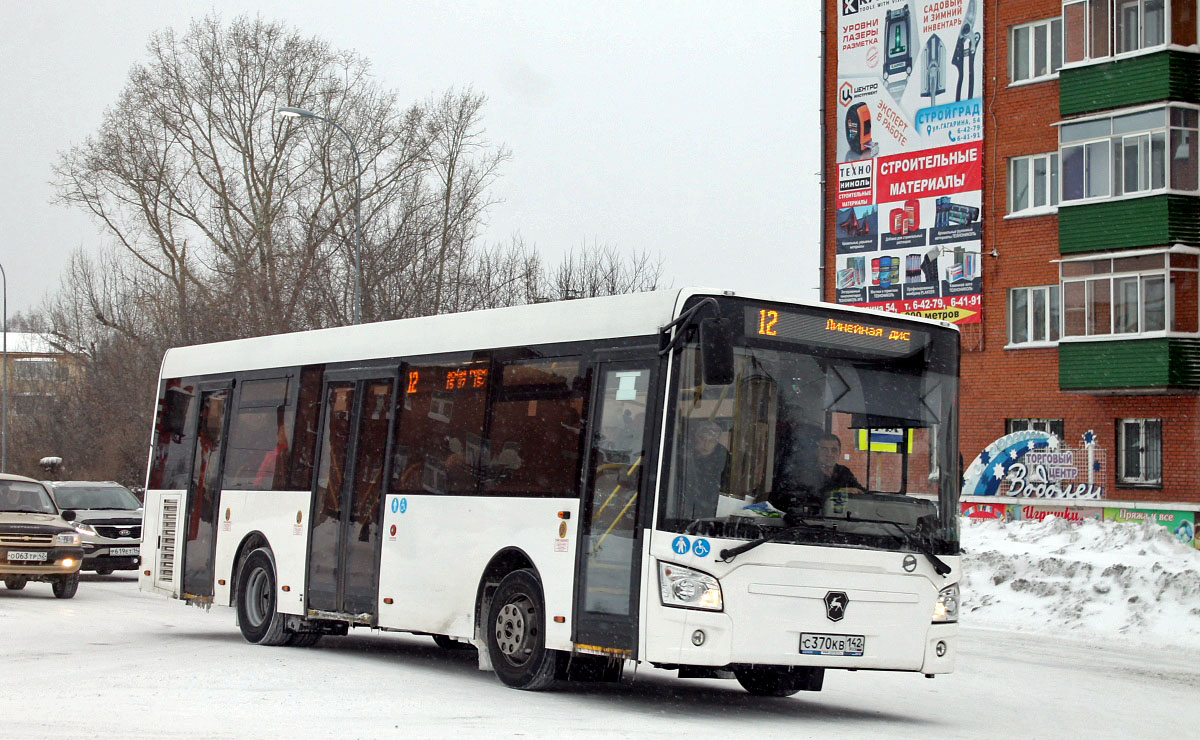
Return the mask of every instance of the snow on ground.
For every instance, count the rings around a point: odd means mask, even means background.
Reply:
[[[962,540],[964,552],[964,576],[962,580],[962,622],[973,626],[1065,636],[1077,640],[1116,641],[1132,644],[1200,650],[1200,550],[1177,542],[1165,528],[1149,523],[1129,523],[1089,520],[1074,523],[1051,515],[1040,521],[964,521]]]
[[[778,700],[751,696],[732,681],[675,678],[674,673],[645,666],[627,668],[620,685],[569,684],[541,694],[507,689],[492,674],[479,671],[472,651],[442,651],[427,637],[356,630],[307,649],[245,644],[227,607],[205,611],[138,590],[132,575],[85,576],[74,600],[56,600],[45,583],[0,593],[0,738],[358,738],[701,738],[1055,738],[1059,737],[1122,738],[1193,736],[1199,683],[1197,554],[1149,527],[1101,522],[965,523],[964,611],[955,673],[928,680],[914,673],[829,671],[823,691]]]

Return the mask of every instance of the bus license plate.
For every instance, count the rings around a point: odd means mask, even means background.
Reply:
[[[801,654],[816,655],[849,656],[862,656],[864,651],[865,639],[863,635],[847,635],[816,633],[802,633],[800,639],[800,650]]]
[[[133,556],[139,554],[139,548],[135,547],[113,547],[109,549],[109,556]]]
[[[9,550],[7,557],[10,562],[43,562],[47,560],[47,552],[43,551],[13,551]]]

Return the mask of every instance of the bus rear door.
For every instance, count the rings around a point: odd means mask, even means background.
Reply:
[[[376,615],[381,516],[381,496],[385,478],[396,374],[393,370],[352,370],[327,372],[311,515],[306,599],[307,609],[350,615]]]

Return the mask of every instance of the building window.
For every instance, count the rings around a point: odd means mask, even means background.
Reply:
[[[1063,62],[1062,31],[1062,18],[1054,18],[1049,20],[1013,27],[1010,31],[1009,58],[1009,75],[1010,83],[1033,81],[1055,77]]]
[[[1066,40],[1064,55],[1067,63],[1105,60],[1113,56],[1160,48],[1168,43],[1170,26],[1166,23],[1165,0],[1068,0],[1063,3],[1063,33]],[[1186,6],[1190,0],[1182,0],[1181,4]]]
[[[13,378],[17,380],[32,381],[62,381],[69,378],[69,370],[65,365],[52,358],[18,358],[13,360],[12,365]]]
[[[1016,432],[1029,430],[1046,432],[1054,435],[1061,441],[1064,437],[1064,419],[1019,418],[1006,420],[1006,433],[1011,434]]]
[[[1162,481],[1161,419],[1119,419],[1117,423],[1119,466],[1117,477],[1117,483],[1135,486],[1160,486]]]
[[[1064,338],[1114,335],[1131,335],[1167,332],[1190,335],[1200,332],[1198,320],[1197,267],[1200,257],[1195,250],[1177,249],[1137,253],[1121,257],[1067,259],[1060,263],[1063,311],[1063,334]]]
[[[1011,158],[1008,163],[1009,214],[1014,214],[1029,211],[1052,209],[1059,203],[1059,179],[1058,152]]]
[[[1058,285],[1014,288],[1008,291],[1008,343],[1012,345],[1053,343],[1059,340],[1060,314],[1060,289]]]
[[[1115,196],[1144,194],[1168,189],[1186,192],[1197,192],[1198,155],[1196,144],[1200,110],[1174,105],[1063,123],[1059,128],[1062,192],[1062,203]]]

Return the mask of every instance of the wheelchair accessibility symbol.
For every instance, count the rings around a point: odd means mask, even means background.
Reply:
[[[402,514],[406,512],[407,508],[407,498],[401,498],[398,505],[399,511]]]
[[[672,548],[675,553],[680,555],[687,554],[691,548],[691,544],[688,538],[683,536],[678,536],[673,541]]]
[[[697,557],[706,557],[711,551],[711,544],[705,539],[698,538],[695,541],[692,548],[694,553]]]

